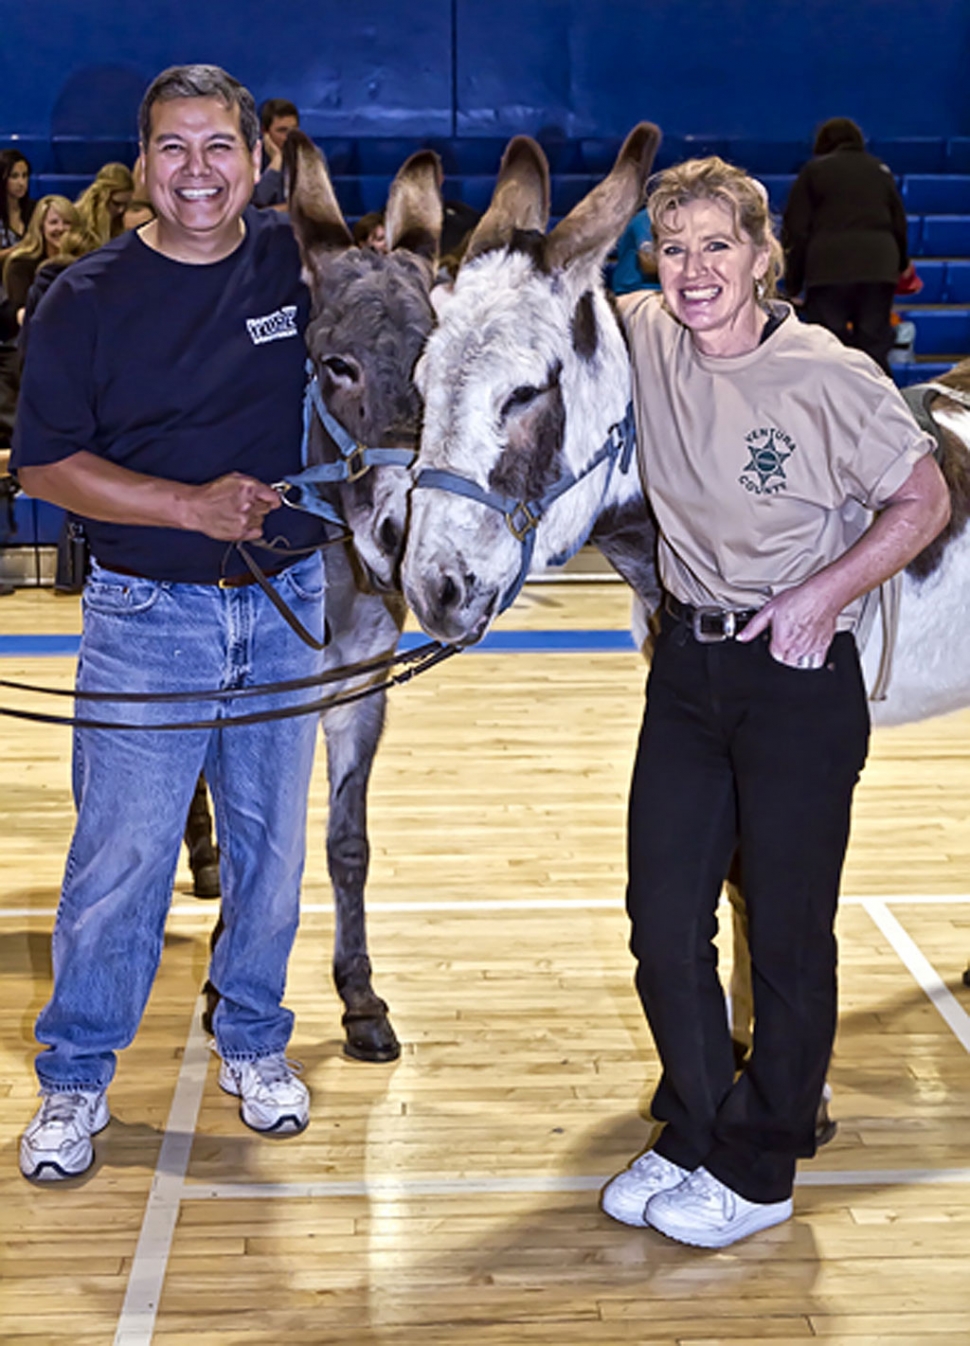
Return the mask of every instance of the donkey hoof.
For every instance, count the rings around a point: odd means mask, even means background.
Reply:
[[[398,1059],[401,1053],[400,1045],[384,1008],[373,1012],[347,1011],[342,1017],[345,1039],[343,1047],[344,1054],[356,1060],[375,1063],[388,1062]]]
[[[208,899],[215,899],[221,897],[220,874],[218,860],[214,862],[200,865],[192,870],[193,876],[193,893],[197,898]]]

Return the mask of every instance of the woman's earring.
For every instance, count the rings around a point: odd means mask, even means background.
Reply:
[[[764,279],[759,277],[755,282],[755,293],[756,299],[760,304],[764,300],[766,292],[766,287]]]

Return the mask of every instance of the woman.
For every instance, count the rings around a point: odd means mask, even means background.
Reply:
[[[862,130],[849,118],[834,118],[821,125],[814,144],[814,157],[801,171],[792,188],[784,215],[782,241],[786,256],[786,290],[792,298],[805,291],[804,318],[823,325],[847,345],[862,349],[889,374],[888,355],[895,340],[890,316],[897,282],[909,263],[905,210],[890,169],[866,151]]]
[[[135,182],[131,170],[121,163],[108,163],[101,168],[94,180],[77,199],[76,205],[86,230],[98,238],[101,245],[125,231],[124,217],[134,195]]]
[[[28,161],[17,149],[0,150],[0,253],[12,248],[21,241],[27,229],[35,204],[29,197],[29,181],[31,169]]]
[[[56,257],[62,240],[69,230],[78,228],[80,224],[78,211],[70,201],[58,195],[43,196],[38,202],[23,240],[9,253],[3,266],[2,282],[9,301],[19,320],[37,269],[44,261]]]
[[[862,595],[908,562],[942,528],[949,510],[945,485],[922,435],[892,384],[862,354],[844,349],[826,330],[797,322],[788,306],[771,299],[781,260],[762,187],[742,171],[713,158],[691,161],[660,174],[649,201],[663,295],[629,295],[618,300],[631,345],[641,472],[658,522],[660,571],[667,594],[654,655],[630,801],[628,901],[639,991],[664,1067],[651,1110],[665,1126],[654,1146],[604,1188],[603,1210],[627,1224],[649,1225],[682,1242],[717,1248],[789,1217],[796,1159],[815,1153],[814,1124],[834,1036],[836,1012],[834,919],[853,790],[867,754],[869,719],[853,633]],[[737,1077],[713,939],[721,884],[737,848],[748,910],[755,1021],[752,1055]]]

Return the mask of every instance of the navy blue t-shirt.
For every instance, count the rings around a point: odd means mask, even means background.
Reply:
[[[246,235],[238,250],[213,265],[189,265],[166,258],[129,232],[71,265],[53,285],[33,316],[14,437],[13,468],[54,463],[83,449],[136,472],[198,485],[236,470],[270,484],[300,469],[305,351],[303,336],[308,319],[309,295],[300,278],[299,254],[288,221],[277,213],[249,210],[245,213]],[[99,563],[160,580],[203,583],[246,571],[231,545],[190,531],[85,520],[93,552]],[[320,522],[315,517],[282,507],[266,517],[264,538],[281,538],[292,549],[311,547],[322,540]],[[255,544],[260,564],[269,566],[275,558]]]

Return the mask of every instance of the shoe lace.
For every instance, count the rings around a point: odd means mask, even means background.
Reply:
[[[704,1168],[699,1168],[691,1173],[685,1184],[695,1196],[706,1202],[719,1208],[724,1207],[725,1193],[729,1191],[722,1182]]]
[[[253,1063],[253,1067],[264,1085],[271,1086],[275,1084],[288,1082],[292,1075],[301,1075],[303,1071],[303,1066],[301,1062],[288,1058],[282,1053],[256,1059]]]
[[[78,1111],[87,1105],[88,1101],[87,1097],[81,1093],[56,1092],[45,1095],[42,1107],[42,1124],[67,1124],[74,1120]]]

